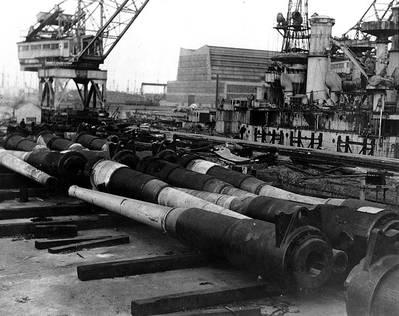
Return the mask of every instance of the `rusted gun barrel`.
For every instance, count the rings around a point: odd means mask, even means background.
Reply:
[[[137,170],[151,175],[164,181],[176,187],[190,188],[189,189],[237,196],[243,199],[255,197],[256,195],[234,187],[230,184],[210,176],[196,173],[188,170],[176,164],[157,158],[149,158],[145,159],[142,159],[137,166]]]
[[[17,158],[9,153],[5,149],[0,149],[0,165],[1,165],[15,172],[33,180],[45,186],[50,188],[55,186],[57,182],[56,178],[55,178],[44,172],[34,167],[28,163],[22,160]]]
[[[260,274],[266,278],[276,280],[280,282],[290,282],[301,288],[313,288],[321,286],[330,276],[332,264],[332,250],[318,229],[308,226],[296,226],[294,220],[286,224],[284,220],[280,225],[275,225],[265,222],[249,219],[240,219],[211,212],[196,208],[174,208],[152,204],[123,197],[80,188],[72,185],[69,190],[69,195],[127,217],[168,233],[186,243],[212,255],[225,258],[232,264],[249,272]],[[283,230],[276,229],[283,226]]]
[[[46,146],[38,144],[33,140],[25,137],[18,134],[11,134],[5,139],[4,148],[8,150],[26,151],[26,152],[38,150],[46,150],[47,148]]]
[[[369,244],[365,258],[351,271],[345,282],[346,294],[346,308],[348,316],[378,316],[382,315],[387,316],[394,316],[399,315],[399,255],[398,251],[399,231],[387,227],[380,229],[374,229],[371,233]]]
[[[43,145],[47,146],[49,149],[54,150],[60,151],[71,150],[82,150],[86,148],[80,144],[63,138],[55,135],[50,132],[46,131],[40,133],[37,139],[37,143]]]
[[[31,152],[13,151],[8,151],[8,153],[51,175],[57,177],[61,180],[67,180],[67,182],[77,183],[81,181],[84,175],[84,171],[87,160],[81,153],[73,151],[62,152],[54,151],[35,151]]]
[[[206,210],[242,219],[249,219],[249,217],[245,216],[181,191],[172,187],[166,183],[154,177],[134,170],[125,165],[109,160],[101,160],[94,165],[91,170],[90,181],[94,188],[101,191],[146,201],[172,207],[197,207]]]

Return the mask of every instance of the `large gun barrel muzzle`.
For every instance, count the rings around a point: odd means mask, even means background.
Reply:
[[[84,176],[84,171],[87,160],[83,155],[78,152],[72,151],[63,152],[53,151],[37,151],[31,152],[9,151],[10,154],[23,160],[29,164],[51,175],[73,183]]]
[[[260,274],[270,279],[290,281],[300,288],[312,288],[319,287],[327,281],[331,274],[333,257],[331,248],[318,229],[308,226],[295,227],[290,224],[291,229],[285,229],[283,233],[278,233],[275,224],[249,219],[240,219],[211,212],[196,208],[172,208],[126,198],[72,186],[69,190],[69,195],[156,228],[169,233],[188,244],[216,256],[223,257],[236,266],[252,273]]]

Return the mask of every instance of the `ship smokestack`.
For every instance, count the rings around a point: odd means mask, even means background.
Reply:
[[[325,16],[320,16],[316,14],[310,18],[311,30],[310,45],[308,61],[307,87],[306,92],[309,99],[312,95],[313,101],[319,102],[327,101],[328,97],[327,94],[326,77],[330,67],[330,56],[332,27],[335,23],[335,19]]]

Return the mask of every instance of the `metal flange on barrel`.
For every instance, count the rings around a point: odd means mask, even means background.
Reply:
[[[387,225],[380,229],[374,229],[371,233],[366,256],[350,273],[345,282],[346,294],[346,308],[349,316],[380,316],[378,315],[390,316],[399,315],[399,251],[398,247],[399,239],[399,232],[397,229],[397,224],[393,225]]]
[[[303,210],[299,210],[290,215],[282,213],[276,216],[275,222],[276,238],[276,244],[280,246],[284,253],[283,260],[283,264],[284,270],[292,271],[296,284],[301,287],[306,288],[315,288],[326,282],[329,278],[331,274],[335,269],[335,263],[336,259],[329,243],[325,238],[324,234],[317,228],[306,224],[307,219],[304,220]]]
[[[117,152],[112,156],[112,160],[125,165],[133,169],[135,169],[140,161],[140,160],[137,156],[134,151],[125,149]]]

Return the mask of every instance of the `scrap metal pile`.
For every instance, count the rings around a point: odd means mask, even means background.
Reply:
[[[234,266],[271,282],[277,283],[285,289],[309,289],[324,286],[338,279],[345,283],[347,311],[349,315],[399,315],[399,304],[397,299],[399,271],[399,211],[395,208],[366,201],[347,199],[325,199],[297,194],[277,188],[249,174],[244,174],[203,158],[191,150],[182,150],[177,142],[160,141],[152,144],[139,139],[122,142],[117,136],[106,139],[83,132],[71,135],[71,139],[60,137],[49,131],[43,131],[36,135],[26,136],[11,133],[4,139],[0,153],[0,165],[32,179],[52,189],[56,189],[86,202],[132,219],[166,233],[211,256],[225,259]],[[272,161],[273,154],[261,157],[266,161]],[[233,157],[221,152],[223,157]]]

